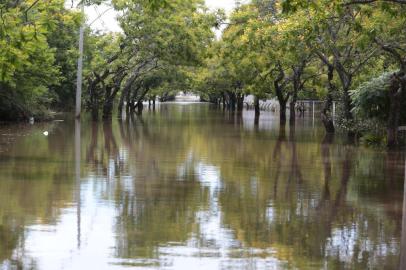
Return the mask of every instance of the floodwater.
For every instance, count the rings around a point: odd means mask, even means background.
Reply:
[[[234,116],[205,104],[172,104],[162,105],[154,111],[145,110],[143,115],[119,122],[94,124],[83,118],[81,125],[71,120],[31,125],[4,126],[0,128],[0,269],[228,269],[403,269],[406,256],[400,247],[406,244],[406,224],[403,187],[404,183],[405,153],[350,145],[342,136],[326,137],[318,121],[311,118],[297,119],[296,128],[279,129],[277,115],[263,112],[258,126],[254,126],[253,113],[246,110],[242,117]]]

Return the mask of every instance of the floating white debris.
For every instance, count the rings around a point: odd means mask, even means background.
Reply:
[[[48,136],[49,132],[48,134],[48,131],[45,131],[42,133],[46,136]]]
[[[29,120],[29,122],[31,125],[34,124],[34,117],[30,117]]]

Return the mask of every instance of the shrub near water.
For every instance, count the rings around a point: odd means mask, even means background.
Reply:
[[[385,143],[385,129],[389,116],[390,107],[389,90],[391,77],[394,72],[385,72],[385,73],[362,84],[356,89],[351,92],[352,103],[354,107],[353,112],[355,117],[354,128],[357,132],[361,134],[363,138],[362,141],[368,144],[381,144]],[[404,98],[402,98],[401,108],[400,123],[404,123],[406,119],[406,103]]]

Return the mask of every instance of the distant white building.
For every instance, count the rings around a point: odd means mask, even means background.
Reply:
[[[180,92],[175,96],[175,100],[179,102],[199,102],[200,100],[200,96],[195,95],[192,93],[188,93]]]

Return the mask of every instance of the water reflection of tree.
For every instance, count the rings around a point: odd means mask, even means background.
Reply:
[[[286,131],[285,126],[280,125],[279,130],[279,135],[275,144],[275,146],[273,152],[273,158],[276,162],[276,167],[275,165],[276,173],[275,171],[274,189],[274,193],[273,195],[275,199],[277,198],[278,194],[278,185],[281,173],[281,169],[282,161],[284,158],[282,151],[282,146],[286,141]]]
[[[331,163],[330,152],[331,144],[333,143],[334,139],[334,134],[330,133],[326,133],[326,134],[323,139],[321,146],[321,151],[323,167],[324,177],[324,188],[322,193],[321,200],[323,202],[330,200],[330,184],[332,176],[332,167]]]
[[[170,125],[151,125],[147,122],[154,119],[143,120],[135,118],[120,124],[121,141],[131,159],[129,159],[127,179],[131,174],[131,181],[124,183],[115,197],[118,213],[115,229],[117,231],[115,255],[122,258],[159,258],[158,248],[169,243],[183,243],[189,239],[191,233],[197,231],[196,214],[203,201],[207,200],[207,192],[203,192],[194,172],[195,165],[188,152],[190,148],[187,132],[181,133],[174,127]]]
[[[379,267],[392,270],[398,263],[399,244],[392,239],[398,239],[400,234],[399,206],[402,199],[403,184],[397,181],[404,176],[398,160],[402,157],[340,145],[326,137],[321,144],[306,136],[301,129],[291,130],[287,139],[285,129],[276,135],[271,131],[265,132],[259,129],[255,133],[230,123],[228,119],[205,117],[190,119],[184,115],[188,111],[169,111],[154,115],[144,114],[141,119],[136,118],[120,123],[93,125],[89,131],[84,128],[83,151],[87,164],[82,175],[95,177],[95,185],[106,185],[103,198],[113,202],[116,210],[115,229],[116,234],[115,255],[121,258],[159,258],[159,248],[168,245],[183,245],[193,236],[202,239],[202,230],[196,217],[198,212],[208,208],[209,199],[217,200],[221,214],[221,226],[230,230],[246,252],[240,255],[250,257],[250,249],[261,248],[261,257],[274,256],[298,268],[327,268],[331,269]],[[8,161],[10,165],[0,167],[0,175],[11,180],[0,181],[0,248],[1,260],[9,258],[20,242],[24,242],[24,231],[20,229],[34,222],[55,223],[63,204],[72,202],[73,181],[67,181],[74,170],[65,157],[72,143],[63,139],[49,144],[34,140],[14,146],[16,153],[28,152],[26,159],[30,161],[23,166],[15,158]],[[220,171],[221,188],[212,196],[197,178],[196,165],[203,161],[216,167]],[[63,128],[59,135],[66,139]],[[26,177],[28,181],[12,181]],[[7,221],[6,215],[14,217]]]
[[[296,140],[295,136],[295,132],[296,128],[295,125],[291,125],[289,131],[289,142],[291,150],[291,163],[289,172],[288,183],[287,188],[286,186],[285,196],[289,196],[291,190],[289,189],[292,180],[296,180],[297,188],[300,189],[300,187],[304,180],[302,175],[301,168],[298,157]]]
[[[259,130],[254,134],[229,124],[230,119],[226,117],[223,123],[219,118],[209,124],[204,122],[194,126],[193,121],[181,125],[168,117],[169,112],[165,112],[162,117],[134,119],[119,126],[120,136],[116,148],[111,140],[105,140],[105,149],[123,148],[130,158],[122,160],[127,164],[117,170],[114,200],[117,206],[117,219],[115,228],[117,233],[116,256],[127,258],[157,258],[159,247],[175,242],[183,243],[189,239],[192,232],[199,236],[196,214],[203,202],[208,200],[208,193],[195,178],[194,166],[203,156],[205,161],[219,168],[222,182],[219,198],[223,226],[231,229],[242,247],[259,248],[265,250],[261,256],[275,256],[299,268],[315,267],[346,268],[384,265],[390,268],[396,264],[392,256],[377,248],[384,245],[389,250],[398,222],[386,212],[371,211],[382,201],[382,193],[391,194],[394,189],[389,187],[383,192],[368,185],[367,192],[377,192],[370,208],[366,207],[353,199],[363,200],[362,191],[364,178],[375,183],[381,183],[376,179],[387,174],[381,165],[387,162],[378,155],[367,154],[360,163],[357,156],[362,155],[353,147],[334,144],[331,138],[325,137],[320,146],[311,141],[298,142],[298,138],[303,140],[301,131],[290,129],[288,141],[285,130],[281,130],[277,137]],[[375,171],[363,176],[363,172],[369,167],[376,167]],[[271,255],[266,252],[267,248],[275,249]],[[370,156],[379,156],[375,160],[367,158]],[[365,241],[369,241],[371,245],[364,245]],[[345,248],[353,250],[350,254]]]
[[[11,269],[37,269],[35,258],[31,258],[25,251],[27,232],[27,227],[37,224],[56,224],[62,211],[73,199],[74,182],[73,177],[74,170],[70,160],[72,156],[71,148],[73,136],[72,126],[62,124],[55,126],[45,124],[22,130],[19,126],[9,132],[14,135],[15,140],[13,144],[9,144],[6,152],[0,153],[1,164],[0,169],[0,268]],[[49,136],[45,139],[41,132],[45,129],[52,130]],[[26,134],[21,137],[21,132]]]
[[[386,257],[383,251],[376,248],[383,245],[389,250],[392,243],[389,237],[397,237],[393,226],[397,221],[383,213],[372,212],[357,202],[353,202],[350,196],[358,196],[359,172],[366,169],[359,167],[357,156],[363,156],[354,147],[333,144],[332,138],[326,136],[320,146],[307,141],[297,144],[295,130],[291,129],[287,140],[283,129],[273,141],[272,151],[264,151],[265,147],[259,131],[257,138],[253,139],[243,132],[237,136],[224,138],[216,135],[215,131],[211,130],[207,134],[210,138],[209,151],[202,150],[202,155],[209,155],[209,160],[220,161],[213,163],[220,168],[223,186],[220,196],[221,208],[224,214],[224,225],[235,230],[235,236],[244,246],[261,248],[270,247],[278,247],[278,257],[290,260],[296,267],[307,267],[311,264],[322,267],[326,263],[332,267],[367,267],[367,263],[374,265],[386,262],[388,266],[395,265],[389,252]],[[385,172],[373,172],[368,180],[376,183]],[[240,169],[246,159],[252,164],[244,170]],[[347,235],[355,225],[357,229],[351,237]],[[340,234],[342,245],[336,242]],[[380,257],[376,261],[369,259],[375,256]],[[386,221],[384,227],[379,227],[382,221]],[[353,254],[346,252],[347,248],[353,250]],[[368,240],[372,245],[361,244]],[[383,164],[384,160],[374,160]],[[364,166],[374,166],[373,162]],[[264,160],[269,163],[264,167]],[[206,135],[201,130],[199,134]],[[384,237],[376,237],[380,235],[387,235]],[[355,242],[351,243],[353,236]]]

